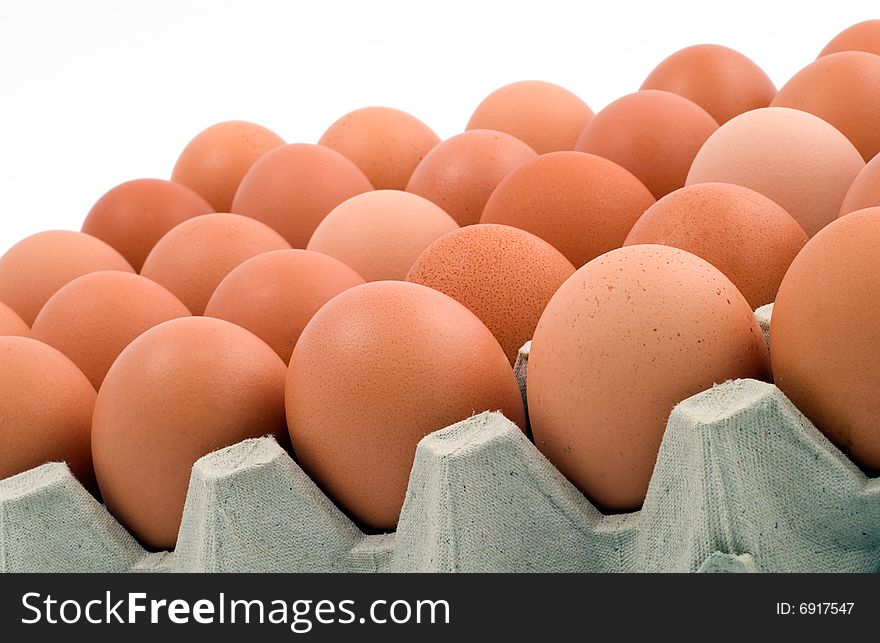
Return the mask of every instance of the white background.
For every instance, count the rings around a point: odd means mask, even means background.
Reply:
[[[579,94],[595,111],[622,95],[635,91],[652,68],[669,53],[692,44],[709,41],[738,49],[761,65],[778,86],[815,58],[826,42],[848,25],[880,16],[876,0],[853,2],[702,1],[598,2],[449,0],[428,3],[414,1],[159,1],[145,2],[0,0],[0,253],[25,236],[47,228],[78,229],[92,204],[108,189],[125,180],[143,177],[167,178],[181,149],[196,132],[220,120],[245,119],[261,123],[291,142],[316,142],[328,125],[344,113],[366,105],[388,105],[413,113],[445,138],[461,131],[478,102],[493,89],[515,80],[538,79],[556,82]]]

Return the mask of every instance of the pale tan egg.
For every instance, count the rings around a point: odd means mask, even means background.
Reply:
[[[377,190],[352,197],[335,208],[318,226],[308,244],[307,249],[334,257],[352,268],[367,281],[405,279],[413,263],[430,244],[443,235],[458,228],[458,224],[437,205],[419,195],[397,190]]]
[[[756,191],[770,198],[790,213],[810,237],[838,216],[844,197],[852,182],[865,165],[860,153],[844,135],[824,120],[807,112],[781,107],[769,107],[744,113],[721,126],[705,143],[694,160],[687,178],[687,185],[710,182],[733,183]]]

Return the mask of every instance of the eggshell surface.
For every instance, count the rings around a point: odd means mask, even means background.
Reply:
[[[840,209],[840,216],[859,210],[880,205],[880,154],[868,162],[855,178],[846,193]]]
[[[79,276],[101,270],[134,271],[122,255],[106,243],[88,234],[63,230],[53,230],[34,234],[17,243],[0,258],[0,300],[14,310],[27,325],[32,324],[38,313],[49,298],[60,288]]]
[[[186,186],[204,197],[216,212],[229,212],[235,193],[242,179],[255,162],[270,150],[284,145],[284,140],[272,131],[260,125],[245,121],[226,121],[214,125],[202,131],[188,143],[177,160],[172,173],[172,181]]]
[[[38,315],[33,325],[31,336],[52,346],[69,357],[88,378],[95,389],[99,389],[105,375],[116,358],[127,345],[143,332],[164,321],[190,315],[189,310],[173,295],[157,283],[136,274],[114,271],[99,271],[77,278],[63,287],[51,297]]]
[[[412,267],[407,277],[408,281],[425,285],[448,295],[468,308],[488,327],[504,350],[511,364],[515,362],[519,350],[532,336],[535,327],[547,303],[562,283],[574,273],[574,267],[562,254],[540,238],[517,228],[493,224],[478,224],[456,230],[442,237],[429,246]]]
[[[744,113],[725,124],[708,139],[695,158],[687,178],[687,185],[710,182],[726,182],[749,188],[769,197],[791,214],[810,237],[836,217],[849,186],[864,166],[864,161],[858,151],[843,134],[819,117],[799,110],[779,107],[769,107]]]
[[[637,509],[643,502],[670,411],[677,403],[715,384],[734,378],[768,378],[768,356],[757,321],[748,303],[726,277],[704,260],[674,247],[648,245],[625,247],[600,256],[578,270],[553,296],[537,326],[531,346],[528,374],[528,407],[535,444],[556,467],[602,510],[627,511]]]
[[[0,405],[0,480],[49,462],[65,461],[77,479],[91,492],[96,489],[90,446],[91,417],[95,401],[95,391],[87,379],[69,359],[52,347],[31,338],[8,336],[0,336],[0,389],[3,401]]]
[[[226,321],[203,317],[187,317],[162,323],[138,337],[120,355],[107,374],[96,401],[92,429],[92,448],[98,483],[109,511],[148,547],[170,550],[175,545],[192,466],[199,457],[247,438],[271,435],[286,444],[284,409],[284,364],[271,348],[248,331]]]
[[[833,222],[812,238],[792,263],[780,287],[772,315],[770,330],[771,359],[776,384],[807,417],[834,443],[859,464],[870,469],[880,469],[880,428],[877,423],[880,401],[876,393],[880,384],[880,344],[876,338],[880,317],[880,274],[877,270],[877,257],[880,250],[880,206],[848,214]]]
[[[416,168],[407,184],[406,191],[419,195],[437,204],[461,226],[469,225],[478,222],[487,200],[500,181],[522,163],[536,157],[534,150],[518,139],[502,132],[487,130],[471,130],[446,140],[433,148]]]
[[[485,98],[475,110],[467,125],[467,130],[480,129],[503,131],[526,143],[539,154],[573,149],[581,132],[593,116],[593,112],[583,100],[565,88],[549,82],[531,80],[512,83],[498,89]]]
[[[286,365],[289,361],[293,348],[302,330],[314,314],[328,301],[341,292],[364,282],[362,277],[342,262],[320,253],[299,249],[269,251],[246,260],[227,275],[214,292],[205,310],[205,315],[227,320],[252,332],[273,348]]]
[[[398,521],[418,441],[429,433],[485,410],[499,410],[522,428],[525,424],[523,407],[515,377],[506,356],[489,330],[466,308],[448,296],[418,284],[390,281],[370,283],[344,291],[319,310],[303,331],[293,351],[287,378],[286,399],[287,418],[293,449],[300,465],[330,496],[360,522],[376,529],[393,529]]]
[[[137,179],[119,185],[110,190],[97,201],[88,214],[82,226],[82,231],[103,240],[121,253],[135,270],[140,270],[147,255],[160,238],[178,224],[192,217],[213,212],[211,205],[197,193],[180,184],[157,179]]]
[[[213,292],[226,275],[245,260],[264,252],[290,248],[289,244],[276,232],[260,222],[243,216],[225,213],[216,213],[196,217],[181,224],[168,233],[157,243],[145,262],[141,274],[163,286],[176,296],[195,315],[202,315]]]
[[[684,185],[690,165],[701,146],[718,127],[718,123],[702,108],[688,99],[670,92],[655,90],[643,90],[620,98],[599,112],[588,124],[577,141],[576,150],[602,156],[622,166],[634,175],[658,198]]]
[[[335,207],[350,197],[374,189],[364,173],[351,161],[336,151],[324,146],[307,144],[290,144],[273,149],[258,160],[242,179],[232,204],[232,212],[248,216],[264,223],[279,233],[295,248],[305,248],[317,225]]]
[[[599,255],[622,245],[632,225],[655,200],[650,191],[631,173],[615,163],[599,156],[577,152],[556,152],[542,155],[522,164],[501,181],[486,203],[480,222],[488,224],[504,224],[528,231],[554,246],[577,268]]]
[[[649,75],[641,86],[642,90],[651,89],[672,92],[692,101],[704,109],[721,125],[742,112],[768,106],[776,94],[776,87],[764,71],[746,56],[730,48],[712,44],[702,44],[685,48],[674,53],[662,61]]]
[[[806,235],[798,224],[784,209],[768,198],[747,188],[731,184],[707,183],[682,188],[668,195],[649,208],[636,223],[628,235],[625,245],[656,244],[677,247],[705,259],[728,277],[745,297],[753,309],[773,301],[781,281],[790,263],[807,241]]]
[[[320,223],[308,244],[307,249],[334,257],[352,268],[367,281],[395,279],[403,281],[416,258],[435,240],[458,227],[454,219],[432,202],[415,194],[396,190],[377,190],[352,197],[338,206]]]
[[[31,333],[28,326],[15,311],[0,301],[0,336],[12,335],[17,336],[27,336]]]
[[[864,52],[842,52],[821,57],[800,71],[780,89],[772,105],[803,110],[818,116],[838,129],[854,144],[867,162],[880,152],[880,130],[877,126],[877,116],[880,111],[880,56]]]
[[[403,190],[416,166],[432,148],[440,142],[438,135],[420,120],[403,111],[386,107],[366,107],[349,113],[334,122],[322,136],[319,143],[340,153],[358,166],[376,189],[386,189]]]
[[[844,51],[863,51],[880,55],[880,20],[868,20],[851,26],[845,29],[831,40],[820,53],[819,57]]]

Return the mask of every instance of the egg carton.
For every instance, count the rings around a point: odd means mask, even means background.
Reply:
[[[672,411],[642,511],[604,516],[549,463],[521,431],[499,413],[483,413],[429,435],[418,446],[398,527],[394,534],[365,535],[271,438],[250,439],[207,455],[194,465],[175,552],[148,553],[76,480],[63,463],[50,463],[0,482],[0,567],[3,571],[268,572],[687,572],[823,571],[864,572],[880,570],[880,481],[870,480],[838,450],[771,384],[748,379],[725,383],[683,401]],[[525,345],[515,369],[524,386],[530,344]],[[772,309],[758,309],[765,332]]]

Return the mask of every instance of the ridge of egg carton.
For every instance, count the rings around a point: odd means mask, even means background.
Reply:
[[[870,480],[805,419],[775,386],[749,379],[724,383],[682,402],[672,412],[642,511],[605,517],[547,461],[519,429],[499,413],[483,413],[426,436],[419,444],[397,532],[384,535],[364,535],[271,438],[250,439],[203,457],[194,465],[176,552],[147,553],[74,478],[64,464],[48,464],[0,482],[0,568],[4,571],[443,571],[690,571],[713,572],[790,571],[877,571],[880,567],[880,480]],[[515,371],[524,385],[529,349],[525,345]]]

